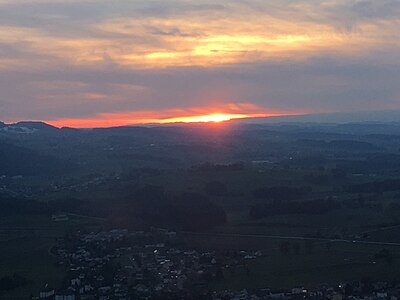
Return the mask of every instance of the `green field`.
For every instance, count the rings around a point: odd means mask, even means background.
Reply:
[[[361,280],[365,278],[380,280],[394,280],[400,278],[400,247],[337,242],[316,241],[311,242],[289,239],[275,239],[256,237],[234,236],[219,236],[211,233],[202,235],[185,233],[185,239],[189,246],[199,249],[240,250],[262,250],[264,256],[251,260],[247,260],[239,267],[225,269],[223,280],[212,285],[211,288],[223,289],[266,288],[280,289],[301,286],[312,288],[322,284],[333,284]],[[298,254],[292,250],[285,254],[280,250],[280,245],[285,242],[300,245]],[[393,256],[393,262],[375,258],[375,254],[383,249],[388,249]]]
[[[330,176],[328,171],[283,168],[260,170],[254,167],[248,166],[242,170],[228,171],[224,170],[210,171],[187,169],[165,170],[136,178],[122,176],[120,180],[110,179],[81,191],[67,189],[49,193],[46,200],[54,200],[72,197],[86,202],[94,212],[99,205],[111,210],[117,207],[115,215],[111,214],[109,220],[116,216],[119,221],[124,220],[119,213],[134,203],[134,190],[147,185],[163,186],[166,193],[177,194],[191,192],[206,194],[205,188],[207,184],[214,181],[222,183],[226,186],[226,192],[223,196],[206,195],[210,201],[222,207],[228,216],[226,223],[200,235],[185,233],[184,237],[188,247],[211,250],[262,250],[265,255],[255,260],[248,260],[241,268],[224,270],[225,279],[211,287],[220,289],[229,288],[235,289],[257,287],[286,288],[301,285],[311,288],[324,283],[333,284],[340,281],[359,280],[366,276],[373,279],[388,280],[400,278],[400,247],[393,247],[352,243],[353,240],[362,240],[388,242],[398,241],[399,227],[389,228],[400,224],[398,212],[387,209],[389,203],[397,201],[397,193],[382,193],[378,195],[365,195],[366,202],[361,206],[357,203],[359,195],[346,192],[347,185],[365,182],[369,178],[349,176],[345,181],[331,179],[321,184],[311,184],[306,180],[310,174],[321,176]],[[37,217],[14,216],[0,219],[0,277],[17,273],[27,278],[30,282],[24,289],[3,295],[3,299],[8,299],[12,296],[35,294],[47,284],[56,287],[60,284],[64,274],[63,269],[55,264],[55,259],[48,250],[55,244],[55,238],[59,237],[72,228],[83,228],[92,222],[99,222],[94,219],[80,218],[64,223],[54,223],[49,218]],[[262,187],[278,187],[291,187],[312,186],[312,193],[305,197],[294,201],[305,201],[330,197],[341,204],[337,208],[324,212],[301,214],[297,213],[287,214],[280,213],[257,219],[252,219],[249,214],[251,206],[268,200],[255,198],[253,191]],[[389,248],[394,258],[390,263],[374,259],[374,255],[384,248]],[[298,253],[292,249],[287,255],[281,252],[281,244],[286,241],[300,246]],[[301,237],[318,237],[311,246]],[[344,239],[350,241],[346,243],[332,242],[328,245],[328,239]],[[278,236],[282,238],[259,237],[255,235]],[[121,214],[131,221],[135,216]],[[355,206],[347,205],[352,202]]]
[[[8,292],[0,293],[0,299],[29,299],[30,294],[37,295],[40,290],[47,284],[51,287],[58,287],[62,282],[65,272],[62,266],[57,265],[57,261],[50,251],[51,247],[56,244],[56,238],[62,237],[67,231],[77,227],[81,227],[93,223],[93,220],[82,218],[72,219],[66,222],[53,222],[50,217],[42,216],[12,216],[12,217],[0,217],[0,277],[7,276],[11,276],[15,273],[24,277],[28,280],[28,284],[24,287]]]

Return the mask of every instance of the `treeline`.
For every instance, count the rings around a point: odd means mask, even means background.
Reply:
[[[400,154],[395,154],[379,153],[375,154],[361,153],[361,151],[356,159],[343,158],[339,159],[331,159],[325,156],[317,155],[312,155],[305,157],[296,158],[284,161],[287,165],[305,168],[318,168],[319,166],[323,166],[327,164],[335,164],[338,170],[341,170],[348,174],[359,174],[400,175]]]
[[[338,168],[346,169],[350,173],[378,174],[399,174],[400,166],[400,154],[394,154],[378,153],[380,154],[367,155],[361,160],[337,160],[336,164]]]
[[[72,170],[76,167],[74,162],[67,162],[53,156],[43,155],[30,149],[17,146],[0,140],[0,157],[1,175],[14,176],[18,175],[29,176],[48,176],[68,172]]]
[[[226,222],[226,214],[222,207],[211,202],[205,195],[198,193],[184,193],[172,194],[165,192],[164,188],[156,186],[148,186],[135,190],[129,197],[113,201],[105,200],[92,201],[88,200],[85,201],[71,197],[65,197],[47,202],[43,202],[31,199],[16,198],[0,194],[0,216],[7,216],[20,214],[37,215],[44,215],[51,216],[52,214],[61,212],[107,218],[111,222],[118,220],[120,225],[131,227],[138,225],[147,227],[158,226],[188,230],[203,230],[208,229]],[[221,187],[212,185],[211,193],[222,193]]]
[[[400,190],[400,179],[389,179],[385,180],[377,181],[361,184],[351,185],[346,188],[346,191],[352,193],[376,193],[389,192],[396,191]]]
[[[115,202],[110,203],[109,201],[94,199],[90,199],[83,200],[72,197],[66,196],[50,201],[45,204],[46,211],[48,214],[62,212],[74,214],[84,215],[96,217],[107,217],[110,213],[111,208],[115,205]]]
[[[165,192],[164,188],[157,186],[147,186],[137,190],[130,201],[131,205],[129,209],[136,218],[140,218],[145,225],[152,226],[164,226],[178,228],[186,230],[204,230],[222,224],[226,222],[226,214],[222,207],[210,202],[208,198],[198,193],[193,193],[169,194]]]
[[[211,181],[206,184],[204,188],[205,193],[210,196],[223,196],[227,194],[228,192],[228,190],[225,184],[221,182],[217,181]]]
[[[0,216],[7,216],[19,214],[36,215],[49,215],[61,212],[92,215],[95,216],[105,216],[107,209],[101,205],[97,206],[87,201],[84,201],[69,197],[62,198],[47,202],[44,202],[33,199],[29,199],[9,196],[9,195],[0,194]]]
[[[340,208],[340,203],[336,201],[329,199],[317,199],[319,200],[297,201],[293,201],[289,202],[285,201],[274,201],[270,203],[260,203],[255,205],[251,207],[250,212],[250,217],[256,219],[270,216],[292,214],[307,214],[311,215],[322,214],[327,213],[335,209]]]
[[[0,278],[0,292],[5,291],[9,291],[17,289],[23,287],[28,283],[27,279],[17,274],[13,274],[12,276],[4,276]]]
[[[18,198],[3,194],[0,194],[0,216],[6,216],[23,213],[28,214],[41,214],[47,211],[46,205],[35,200],[29,199]]]
[[[196,171],[204,171],[208,172],[213,171],[239,171],[244,170],[245,166],[243,163],[222,164],[217,164],[205,163],[195,166],[193,166],[192,169]]]
[[[308,186],[297,187],[281,186],[275,187],[264,187],[257,189],[253,191],[253,196],[258,199],[270,200],[275,201],[290,201],[302,198],[312,193],[312,188]]]
[[[328,141],[322,140],[304,139],[300,139],[295,142],[300,146],[316,148],[329,149],[337,151],[371,151],[379,149],[374,145],[368,142],[359,141],[355,140],[336,140]]]

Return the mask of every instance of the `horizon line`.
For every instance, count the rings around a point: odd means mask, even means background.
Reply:
[[[197,125],[224,124],[238,122],[242,122],[246,120],[250,121],[263,120],[274,120],[282,118],[281,123],[321,123],[319,124],[328,123],[364,123],[368,122],[385,123],[393,123],[400,122],[400,110],[382,110],[378,111],[362,111],[340,112],[319,112],[313,113],[291,114],[268,115],[262,116],[248,116],[240,117],[218,121],[199,121],[187,122],[183,121],[165,122],[150,122],[128,123],[113,124],[101,126],[81,126],[83,127],[75,126],[59,126],[54,124],[54,120],[40,120],[36,119],[28,120],[24,119],[17,121],[4,122],[0,121],[2,123],[6,126],[10,126],[25,122],[28,123],[41,123],[60,129],[64,128],[79,129],[86,129],[128,127],[162,126],[181,125]],[[375,114],[375,117],[379,117],[378,115],[383,113],[388,114],[399,114],[395,120],[383,120],[381,119],[377,120],[372,117],[371,119],[357,120],[338,120],[334,121],[330,120],[322,120],[318,121],[314,120],[286,120],[292,118],[332,116],[338,115],[343,117],[347,115],[357,116],[361,117],[366,114]]]

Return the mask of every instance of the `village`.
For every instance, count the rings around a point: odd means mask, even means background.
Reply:
[[[327,299],[335,300],[348,299],[388,299],[395,300],[400,298],[400,284],[385,282],[362,282],[342,283],[335,286],[322,286],[318,289],[313,291],[302,287],[294,287],[288,290],[275,291],[268,288],[250,289],[240,291],[211,289],[213,284],[222,280],[225,272],[246,265],[246,261],[260,257],[264,254],[259,251],[200,252],[186,248],[176,232],[154,228],[147,232],[139,231],[133,232],[123,229],[117,229],[95,233],[81,233],[71,234],[59,240],[57,246],[52,249],[53,254],[59,258],[59,264],[67,269],[67,274],[61,289],[47,286],[36,296],[31,299],[64,300],[81,300],[98,299],[102,300],[161,299],[236,299],[240,300],[253,299]]]

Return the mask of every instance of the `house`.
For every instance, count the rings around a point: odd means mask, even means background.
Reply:
[[[296,288],[292,288],[291,293],[294,295],[299,295],[307,292],[308,291],[303,288],[305,287],[294,287]]]
[[[40,292],[39,295],[39,299],[48,299],[54,296],[55,294],[55,290],[53,289],[46,288],[46,289]]]
[[[340,294],[334,294],[331,299],[334,300],[342,300],[343,298],[344,297]]]
[[[54,299],[57,300],[74,300],[76,299],[74,294],[71,294],[67,292],[68,293],[65,293],[57,294]]]
[[[75,289],[74,289],[71,287],[68,288],[68,289],[61,291],[57,292],[55,295],[54,299],[57,300],[75,300]]]
[[[81,294],[90,292],[94,290],[94,288],[89,284],[85,284],[84,286],[79,289],[79,293]]]
[[[383,291],[380,291],[376,293],[376,297],[379,299],[386,299],[388,295],[387,292]]]
[[[270,298],[275,299],[285,299],[286,297],[285,291],[274,291],[276,292],[271,292],[270,294]]]
[[[82,281],[78,278],[75,278],[71,280],[71,285],[76,286],[80,286],[81,282]]]

